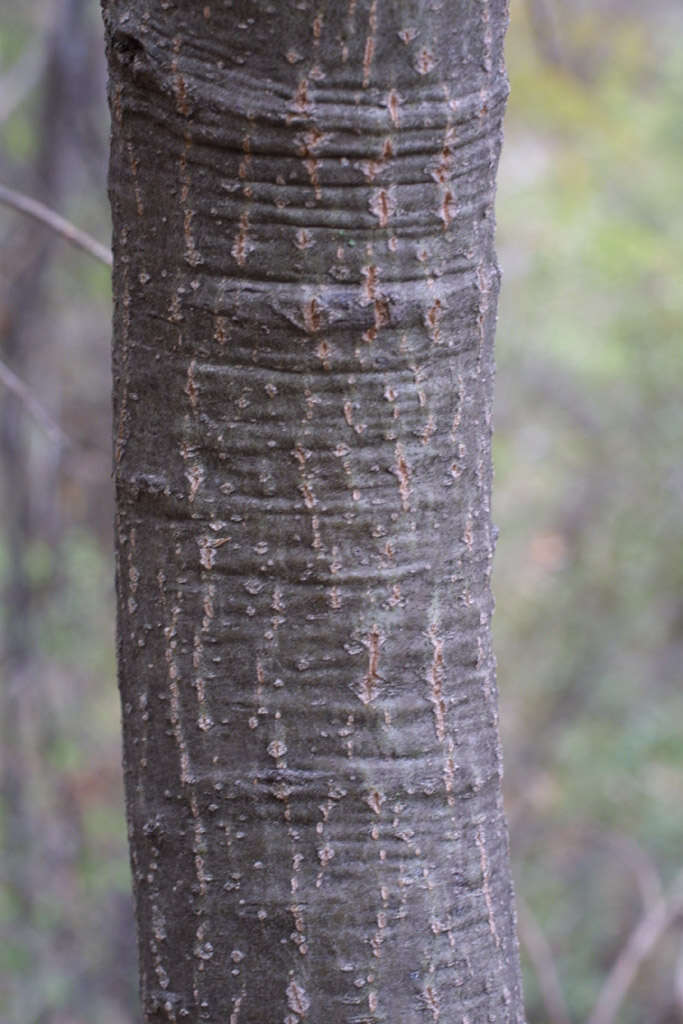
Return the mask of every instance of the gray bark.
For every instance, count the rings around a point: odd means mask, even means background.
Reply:
[[[113,132],[110,190],[114,221],[115,413],[120,680],[124,723],[125,767],[145,1021],[297,1024],[301,1021],[473,1024],[523,1021],[504,817],[493,658],[490,646],[492,529],[489,515],[492,352],[498,279],[493,247],[493,193],[507,85],[502,64],[505,0],[323,0],[186,3],[163,0],[105,0]]]

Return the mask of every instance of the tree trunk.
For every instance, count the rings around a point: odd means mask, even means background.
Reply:
[[[504,818],[493,659],[490,646],[492,529],[489,516],[492,353],[498,278],[493,249],[493,192],[507,86],[502,63],[505,0],[280,0],[227,0],[204,5],[170,0],[105,0],[113,132],[110,190],[114,221],[115,423],[120,668],[127,792],[145,1020],[242,1024],[353,1022],[471,1024],[523,1021]]]

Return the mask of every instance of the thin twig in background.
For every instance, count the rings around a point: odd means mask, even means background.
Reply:
[[[95,481],[100,481],[109,477],[109,465],[110,455],[109,451],[98,448],[87,447],[69,437],[50,415],[31,390],[4,362],[0,359],[0,382],[19,399],[49,439],[64,451],[66,456],[62,469],[65,475],[91,484]]]
[[[658,871],[648,854],[636,840],[629,836],[614,832],[598,832],[598,839],[614,851],[615,855],[629,867],[634,875],[644,910],[646,911],[664,897],[664,890]]]
[[[539,989],[546,1012],[549,1024],[572,1024],[562,990],[551,947],[533,913],[524,900],[517,895],[518,923],[520,940],[529,957],[535,972]]]
[[[63,447],[70,448],[73,443],[45,409],[29,388],[4,362],[0,361],[0,382],[24,404],[27,410],[52,441]]]
[[[566,57],[562,49],[556,11],[553,4],[545,0],[527,0],[527,5],[529,20],[533,35],[542,58],[554,67],[564,67],[566,63]]]
[[[647,909],[640,921],[632,932],[606,979],[589,1020],[587,1024],[613,1024],[626,994],[644,961],[650,954],[662,936],[683,911],[683,870],[678,873],[667,895],[663,896]]]
[[[42,41],[24,52],[4,74],[0,80],[0,123],[8,119],[38,84],[46,64],[47,58],[47,48]]]
[[[674,981],[674,997],[676,1005],[683,1019],[683,936],[680,939],[680,947],[675,966]]]
[[[0,185],[0,203],[5,205],[32,217],[48,227],[74,245],[93,256],[108,267],[112,267],[112,255],[110,250],[86,233],[77,228],[70,222],[40,202],[21,193]]]

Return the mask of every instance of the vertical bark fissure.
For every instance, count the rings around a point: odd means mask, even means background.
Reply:
[[[490,424],[493,334],[498,277],[493,250],[493,190],[506,86],[502,64],[504,1],[428,5],[419,0],[350,0],[349,4],[244,0],[193,7],[166,0],[105,0],[114,123],[110,188],[114,220],[116,473],[120,663],[128,808],[138,913],[143,1002],[146,1021],[302,1022],[523,1021],[501,797],[494,669],[490,645]]]

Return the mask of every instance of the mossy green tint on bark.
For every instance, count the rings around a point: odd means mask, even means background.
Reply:
[[[493,247],[493,194],[507,86],[502,64],[505,0],[207,0],[105,0],[113,136],[110,187],[114,224],[114,348],[120,687],[123,707],[126,782],[145,1021],[181,1024],[380,1024],[517,1024],[523,1019],[504,819],[493,660],[490,646],[492,529],[489,515],[492,352],[498,279]]]

